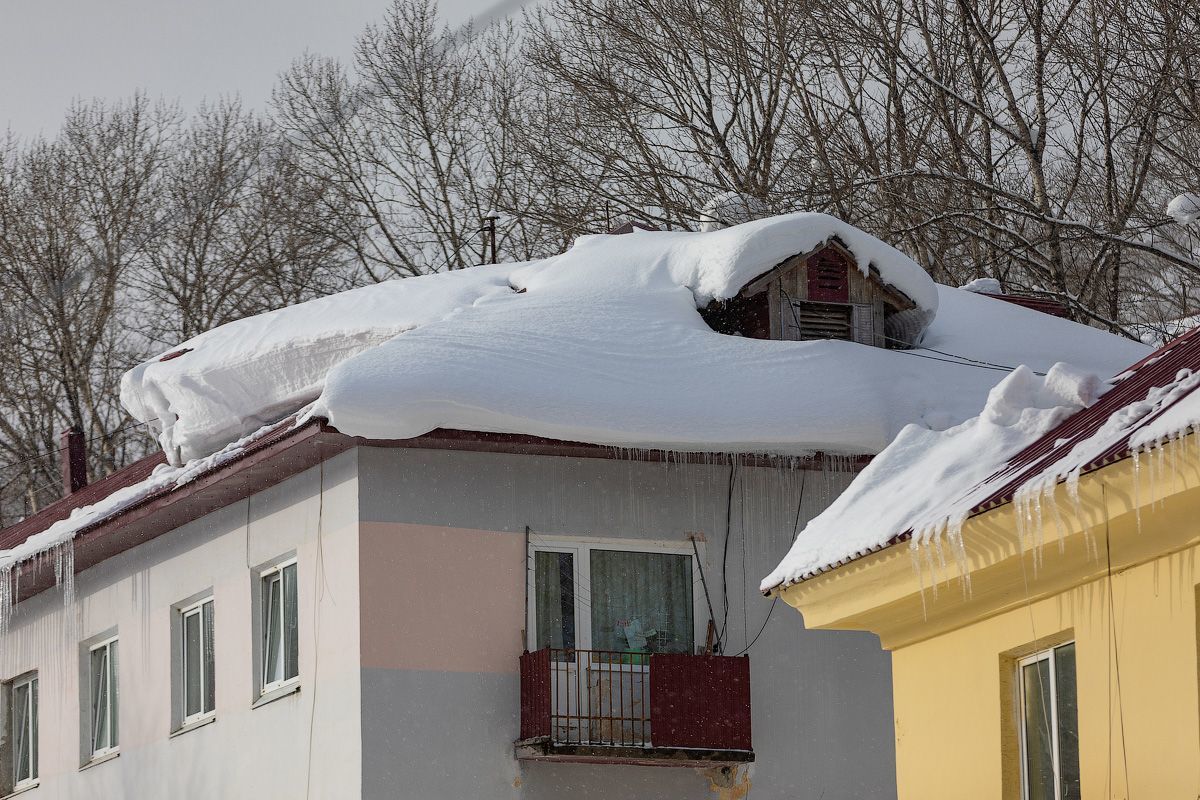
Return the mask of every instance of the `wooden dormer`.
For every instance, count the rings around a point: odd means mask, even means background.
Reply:
[[[863,275],[851,253],[836,239],[809,253],[792,256],[750,282],[731,300],[710,303],[701,313],[716,332],[762,339],[793,340],[841,339],[881,347],[907,345],[893,341],[885,332],[886,320],[893,315],[916,308],[915,303],[898,289],[882,282],[876,269],[870,268],[870,275]]]

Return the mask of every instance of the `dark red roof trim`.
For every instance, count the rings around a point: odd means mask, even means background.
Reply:
[[[727,464],[734,460],[742,465],[818,469],[844,465],[856,470],[868,464],[871,456],[836,456],[819,453],[806,457],[685,453],[619,448],[522,435],[438,429],[423,436],[405,440],[374,440],[348,436],[317,419],[295,428],[285,420],[275,430],[248,444],[237,456],[182,486],[165,486],[116,513],[81,529],[74,539],[74,568],[78,572],[267,488],[355,446],[400,447],[478,451],[588,458],[605,458],[661,462]],[[166,459],[158,452],[54,503],[29,518],[0,531],[0,549],[11,549],[82,507],[96,503],[113,492],[144,481]],[[31,560],[20,565],[18,600],[27,598],[55,585],[54,567],[46,560]]]
[[[1017,489],[1067,455],[1076,443],[1095,434],[1113,414],[1132,404],[1146,399],[1153,389],[1169,386],[1176,381],[1180,370],[1200,371],[1200,327],[1175,339],[1117,376],[1117,384],[1091,406],[1076,412],[1026,447],[1010,460],[1006,466],[985,483],[999,482],[998,487],[972,510],[974,514],[1011,500]],[[1098,456],[1082,466],[1081,473],[1087,473],[1131,455],[1130,438],[1135,432],[1159,417],[1188,393],[1184,393],[1141,419]]]
[[[234,458],[182,486],[165,486],[109,517],[82,528],[74,537],[74,563],[76,572],[80,572],[109,558],[264,489],[349,448],[351,443],[347,437],[326,432],[317,420],[299,427],[285,425],[250,444]],[[22,562],[20,568],[18,600],[25,599],[55,585],[54,565],[43,559]],[[146,458],[126,469],[145,469]],[[63,499],[73,503],[78,493]],[[43,520],[44,524],[36,533],[53,523]]]
[[[193,351],[193,348],[183,348],[163,355],[159,358],[159,362],[166,362],[175,359]]]
[[[12,525],[0,530],[0,550],[10,549],[24,541],[32,535],[44,530],[54,523],[68,517],[73,510],[94,504],[114,492],[141,482],[147,478],[158,465],[167,463],[165,457],[160,451],[152,455],[145,457],[102,479],[86,486],[46,506],[34,514]]]
[[[979,292],[979,294],[1053,316],[1070,319],[1070,309],[1062,302],[1050,296],[1027,294],[996,294],[984,292]]]

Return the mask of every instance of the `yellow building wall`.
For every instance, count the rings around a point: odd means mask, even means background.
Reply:
[[[1194,546],[1078,586],[1059,594],[892,651],[899,797],[903,800],[929,800],[933,798],[1021,798],[1016,704],[1014,693],[1015,659],[1056,643],[1075,640],[1078,689],[1081,785],[1084,798],[1200,798],[1200,674],[1197,667],[1197,621],[1198,549]],[[1055,557],[1054,545],[1046,545],[1045,560]]]

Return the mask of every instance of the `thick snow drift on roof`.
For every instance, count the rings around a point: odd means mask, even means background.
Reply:
[[[805,579],[828,568],[881,548],[897,536],[911,531],[917,542],[950,532],[951,540],[969,513],[991,490],[985,482],[1023,448],[1072,413],[1094,402],[1103,386],[1099,378],[1058,363],[1042,378],[1024,366],[1010,374],[991,391],[981,414],[953,428],[938,432],[911,426],[903,430],[893,443],[871,462],[830,507],[807,524],[782,562],[760,584],[763,591]]]
[[[1148,348],[1108,334],[974,294],[936,286],[914,262],[884,243],[826,215],[794,213],[707,233],[637,232],[625,236],[584,236],[565,254],[541,261],[491,266],[381,284],[226,325],[179,346],[191,350],[171,360],[147,362],[124,376],[121,398],[135,417],[161,427],[160,442],[173,462],[200,456],[304,404],[345,433],[372,438],[409,438],[440,428],[516,433],[623,446],[705,451],[876,453],[907,423],[943,428],[976,414],[988,391],[1005,373],[981,364],[964,365],[962,358],[1044,370],[1060,359],[1106,374],[1145,355]],[[938,312],[923,342],[942,353],[890,351],[841,341],[777,342],[726,336],[710,331],[696,309],[725,298],[791,255],[812,251],[836,235],[865,272],[869,266],[925,309]]]

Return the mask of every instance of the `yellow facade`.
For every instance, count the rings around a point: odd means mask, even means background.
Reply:
[[[963,529],[965,561],[945,550],[945,568],[935,550],[918,571],[907,542],[783,590],[783,598],[802,612],[809,627],[874,631],[892,653],[898,790],[901,800],[940,798],[1021,799],[1016,660],[1052,645],[1075,640],[1081,784],[1083,798],[1200,798],[1200,682],[1197,611],[1200,594],[1200,446],[1189,436],[1141,459],[1139,470],[1130,457],[1081,478],[1077,505],[1062,484],[1038,511],[1007,504],[970,519]],[[1018,512],[1032,518],[1018,536]],[[964,562],[970,585],[964,583],[959,565]]]

